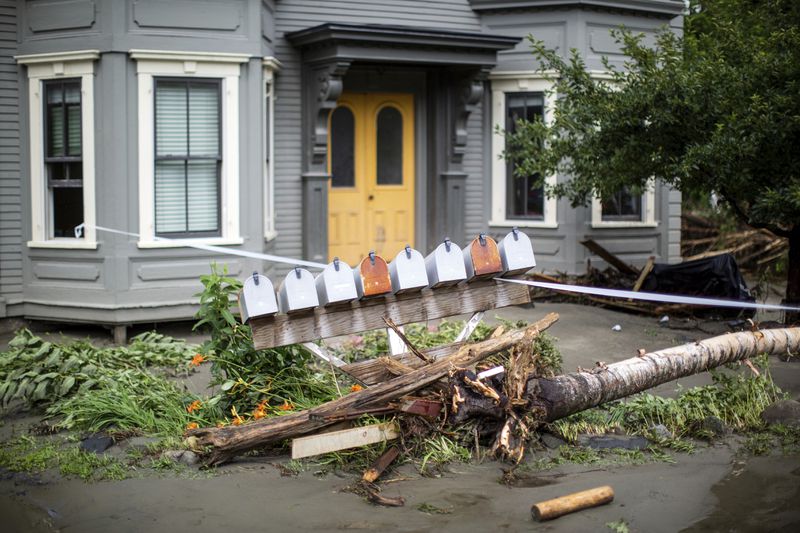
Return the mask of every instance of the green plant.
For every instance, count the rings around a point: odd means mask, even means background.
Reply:
[[[111,428],[124,431],[136,431],[153,434],[170,435],[181,434],[190,422],[209,425],[221,416],[218,409],[189,394],[176,384],[162,377],[153,375],[143,370],[133,369],[118,372],[112,377],[105,377],[100,380],[98,387],[56,402],[47,409],[47,417],[60,417],[56,426],[68,429],[79,429],[95,432]],[[196,401],[202,406],[191,412],[186,408]]]
[[[605,524],[609,529],[616,533],[629,533],[630,530],[628,525],[624,519],[620,518],[619,520],[611,522]]]
[[[0,408],[17,399],[28,405],[46,405],[59,399],[69,397],[97,387],[104,378],[112,378],[121,371],[153,369],[187,372],[196,348],[181,341],[153,332],[144,333],[133,338],[128,346],[94,347],[88,341],[56,342],[46,341],[26,329],[21,329],[9,343],[9,349],[0,353]]]
[[[454,461],[467,462],[471,459],[471,453],[469,449],[444,435],[440,434],[424,440],[421,454],[422,458],[419,468],[419,472],[423,475],[433,475],[430,469],[435,467],[438,471],[446,464]]]
[[[294,345],[264,350],[256,350],[253,345],[252,334],[249,326],[239,323],[231,310],[242,284],[239,280],[228,276],[226,269],[212,265],[212,273],[200,277],[204,288],[200,295],[200,308],[195,316],[199,319],[193,328],[209,331],[211,339],[202,345],[201,351],[211,359],[212,384],[220,386],[221,393],[213,400],[225,413],[234,412],[233,419],[245,419],[248,413],[259,411],[261,415],[279,414],[284,410],[310,407],[335,398],[337,394],[336,381],[328,369],[316,370],[311,355],[300,346]]]

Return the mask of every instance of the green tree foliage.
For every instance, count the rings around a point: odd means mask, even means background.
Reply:
[[[658,32],[653,43],[646,44],[644,36],[621,28],[613,33],[628,58],[621,69],[603,61],[610,77],[602,79],[591,76],[577,50],[564,58],[531,36],[533,51],[542,71],[554,72],[554,91],[559,95],[551,124],[519,122],[516,133],[507,135],[507,156],[515,161],[517,175],[547,175],[555,173],[569,177],[548,190],[548,194],[568,197],[574,205],[585,205],[595,193],[605,197],[625,186],[641,192],[654,177],[690,195],[716,193],[741,220],[754,227],[765,228],[790,239],[788,301],[800,302],[800,94],[800,2],[793,0],[692,0],[682,37],[666,28]]]

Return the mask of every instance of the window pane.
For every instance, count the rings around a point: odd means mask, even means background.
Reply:
[[[66,107],[67,113],[67,126],[68,156],[81,156],[81,109],[79,105],[71,105]]]
[[[48,117],[47,131],[49,136],[48,140],[47,157],[61,157],[65,156],[64,143],[64,108],[61,105],[48,107]]]
[[[403,122],[401,112],[393,107],[385,107],[378,113],[377,122],[377,184],[382,185],[402,185],[402,152]]]
[[[53,233],[53,237],[70,237],[74,238],[74,228],[83,222],[83,187],[52,187]]]
[[[80,86],[79,82],[70,82],[68,83],[64,83],[64,102],[68,104],[80,104]]]
[[[351,110],[346,107],[338,107],[333,112],[331,118],[331,163],[332,187],[351,187],[355,186],[354,165],[354,135],[355,121]]]
[[[187,86],[185,82],[158,81],[156,85],[156,95],[155,99],[156,105],[156,156],[187,155]]]
[[[218,230],[219,211],[218,172],[218,163],[214,161],[188,161],[188,232],[209,232]]]
[[[220,127],[219,120],[220,116],[219,109],[219,87],[216,83],[210,84],[201,84],[191,83],[189,87],[189,153],[193,156],[218,156],[220,152],[220,141],[219,137]]]
[[[627,220],[638,221],[642,220],[642,195],[634,194],[626,187],[610,197],[602,200],[602,220]]]
[[[155,167],[155,203],[156,233],[169,233],[186,231],[186,188],[185,161],[157,161]]]
[[[514,166],[510,162],[507,166],[507,188],[506,209],[508,218],[521,218],[537,220],[544,220],[544,203],[545,197],[543,184],[536,186],[538,175],[515,177]],[[544,119],[544,97],[542,93],[506,93],[506,131],[515,132],[516,122],[521,119],[532,121]]]

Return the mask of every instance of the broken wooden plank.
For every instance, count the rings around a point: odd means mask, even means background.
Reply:
[[[639,291],[646,278],[653,269],[655,264],[655,256],[649,256],[646,263],[642,269],[632,289],[635,293]]]
[[[430,400],[422,398],[408,398],[399,403],[396,407],[397,410],[404,413],[418,415],[430,418],[434,418],[438,417],[443,407],[442,402],[437,400]]]
[[[570,494],[534,504],[531,509],[533,520],[542,521],[550,520],[574,512],[590,508],[609,503],[613,500],[615,494],[611,486],[603,486]]]
[[[395,439],[399,437],[400,433],[399,426],[393,422],[358,427],[292,439],[292,459],[298,459],[346,449],[359,447]]]
[[[374,483],[385,470],[399,455],[400,451],[396,446],[392,446],[377,459],[370,468],[366,470],[362,476],[362,481],[369,483]]]
[[[592,239],[581,241],[581,244],[591,251],[591,252],[600,257],[623,274],[634,276],[638,275],[639,271],[630,265],[626,263],[600,245]]]
[[[366,385],[374,385],[385,381],[405,372],[404,368],[416,369],[425,364],[415,356],[407,352],[402,354],[365,360],[345,365],[340,369]],[[465,343],[454,343],[452,344],[421,350],[427,357],[436,360],[449,356],[457,352]]]
[[[251,319],[254,346],[258,350],[382,328],[384,327],[383,316],[388,317],[399,325],[436,319],[455,315],[529,303],[530,297],[528,286],[487,280],[468,284],[464,283],[456,286],[422,290],[421,292],[392,295],[354,302],[347,306],[332,308],[316,307],[313,312],[302,316],[280,315]]]

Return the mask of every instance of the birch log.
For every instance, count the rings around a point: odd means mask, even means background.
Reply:
[[[606,369],[566,374],[550,378],[532,378],[528,380],[526,393],[532,407],[542,409],[547,421],[553,421],[601,404],[629,396],[670,381],[705,371],[725,364],[744,360],[761,354],[780,355],[800,352],[800,327],[749,332],[732,333],[680,346],[657,351],[608,365]]]

